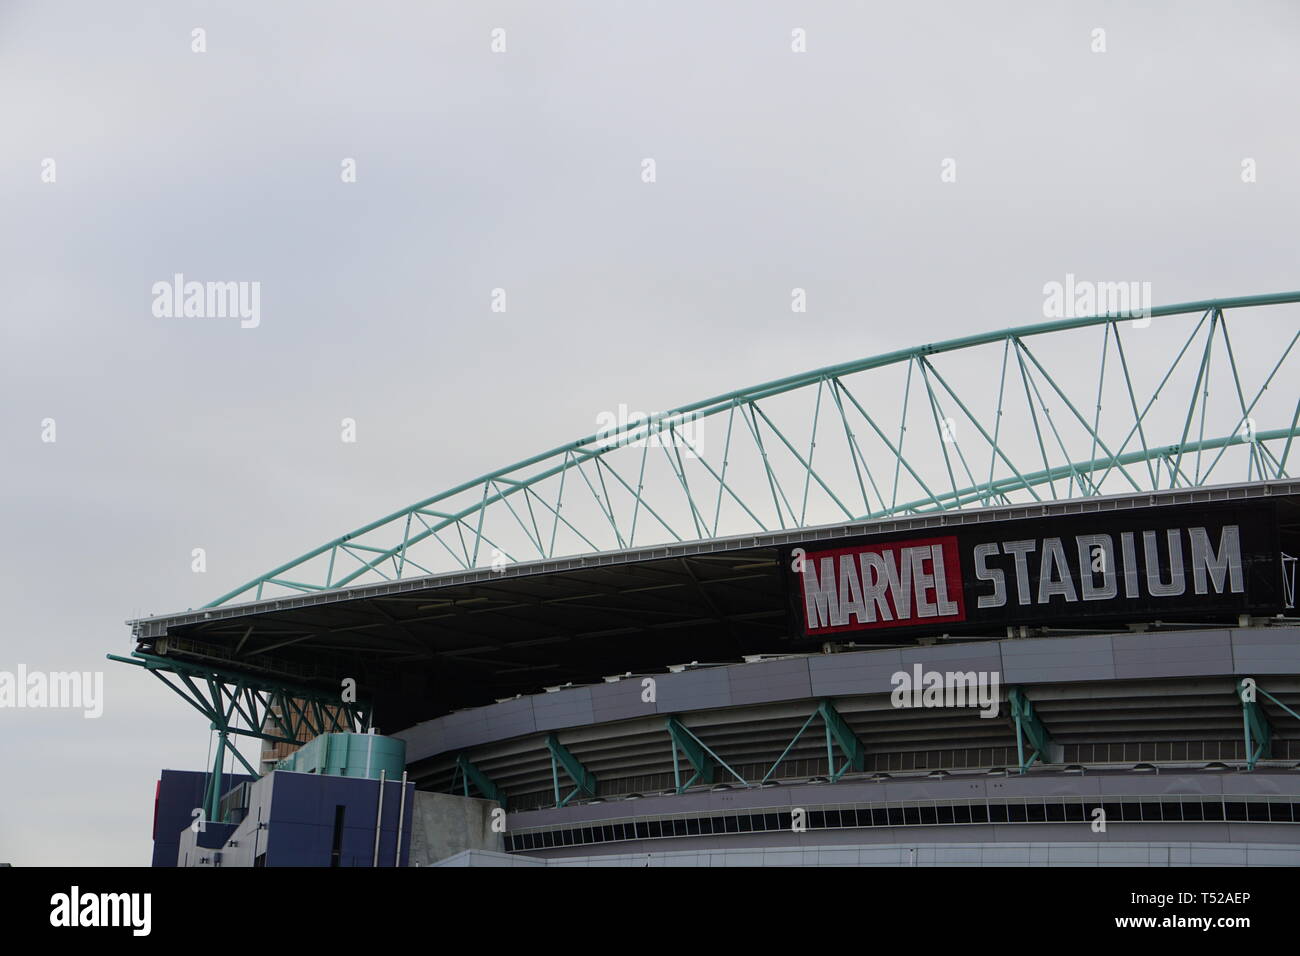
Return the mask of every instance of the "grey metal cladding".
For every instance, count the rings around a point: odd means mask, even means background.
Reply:
[[[807,657],[744,664],[727,668],[732,703],[736,705],[760,703],[769,701],[807,698],[812,695],[811,682]]]
[[[813,697],[828,697],[890,692],[893,688],[892,676],[901,669],[902,652],[896,649],[825,655],[809,659],[808,663]]]
[[[1199,630],[1154,634],[1117,635],[1113,638],[1116,678],[1123,679],[1183,676],[1217,676],[1233,673],[1232,648],[1229,630]]]
[[[1001,642],[1002,674],[1004,684],[1022,684],[1108,680],[1116,676],[1111,636],[1100,636],[1069,638],[1036,638]]]
[[[486,733],[493,739],[504,739],[536,732],[537,728],[533,708],[534,698],[530,696],[504,702],[492,707],[484,708],[486,712]]]
[[[1011,793],[1018,795],[1038,797],[1073,796],[1091,796],[1099,793],[1101,789],[1098,775],[1057,774],[1029,775],[1019,777],[991,778],[988,791],[990,797],[1003,797]]]
[[[1207,774],[1189,774],[1181,775],[1167,772],[1163,773],[1148,772],[1140,774],[1133,773],[1098,775],[1095,779],[1101,781],[1101,793],[1105,796],[1154,796],[1172,794],[1219,794],[1224,777],[1229,775]],[[1252,783],[1252,792],[1259,792],[1259,781]]]
[[[471,746],[491,738],[488,729],[487,711],[493,708],[485,707],[453,713],[437,719],[442,723],[444,735],[444,744],[447,750],[456,750]]]
[[[592,687],[578,687],[555,693],[535,695],[531,698],[533,702],[533,710],[537,730],[544,731],[593,723],[595,719],[592,698]]]
[[[433,719],[406,729],[392,735],[407,742],[407,753],[406,758],[408,763],[436,754],[445,752],[448,748],[445,742],[446,738],[441,719]]]
[[[955,672],[1001,672],[1002,662],[998,642],[989,641],[925,647],[904,648],[900,651],[902,670],[911,671],[914,664],[920,664],[925,671]]]
[[[646,716],[652,712],[653,705],[642,702],[642,685],[640,679],[635,677],[593,686],[590,688],[593,721],[597,723]]]
[[[1233,659],[1236,673],[1241,675],[1262,674],[1300,674],[1300,645],[1297,641],[1295,629],[1275,629],[1258,628],[1246,630],[1231,630]]]
[[[656,691],[657,709],[659,713],[669,714],[681,711],[710,709],[730,706],[732,702],[728,671],[737,665],[729,667],[713,667],[662,676],[657,679]]]

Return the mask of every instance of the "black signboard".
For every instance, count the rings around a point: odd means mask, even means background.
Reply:
[[[904,633],[995,632],[1007,626],[1085,626],[1102,622],[1204,622],[1230,619],[1240,614],[1277,614],[1282,608],[1282,576],[1276,516],[1272,501],[1178,506],[1084,515],[1012,520],[903,535],[877,535],[783,548],[782,557],[794,635],[809,638],[894,642]]]

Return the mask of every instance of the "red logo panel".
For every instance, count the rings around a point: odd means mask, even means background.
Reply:
[[[803,571],[798,573],[806,633],[812,635],[854,630],[960,622],[966,620],[959,553],[955,535],[808,552],[803,559]]]

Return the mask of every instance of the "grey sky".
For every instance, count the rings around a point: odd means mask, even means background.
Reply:
[[[201,769],[209,737],[201,718],[154,681],[102,658],[130,648],[126,617],[196,606],[313,545],[438,490],[593,430],[597,412],[622,404],[651,411],[833,362],[1042,318],[1042,284],[1066,275],[1151,282],[1157,304],[1300,288],[1299,8],[1289,3],[790,4],[786,3],[0,3],[0,278],[4,316],[0,403],[5,548],[0,669],[105,669],[105,714],[0,710],[0,862],[147,864],[154,783],[159,768]],[[179,271],[193,279],[261,282],[261,326],[242,330],[235,319],[155,319],[150,287]],[[508,314],[488,310],[491,288],[508,289]],[[358,443],[339,442],[340,418],[358,420]],[[790,314],[794,286],[808,289],[809,312]],[[506,29],[508,53],[489,52],[492,28]],[[340,183],[342,158],[357,159],[358,182]],[[207,549],[208,573],[190,572],[193,547]],[[958,160],[958,182],[939,182],[944,157]],[[191,53],[192,28],[207,29],[207,53]],[[642,158],[656,159],[658,182],[640,182]],[[1241,183],[1242,158],[1257,160],[1258,182]],[[795,27],[807,29],[807,53],[789,49]],[[57,443],[40,441],[44,418],[57,420]],[[41,182],[43,159],[57,161],[57,182]],[[1106,53],[1089,50],[1096,27],[1106,30]]]

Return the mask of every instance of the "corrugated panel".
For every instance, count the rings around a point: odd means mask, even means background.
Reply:
[[[595,720],[591,688],[582,687],[556,693],[536,695],[531,698],[537,730],[542,731],[571,726],[589,724]]]
[[[1229,630],[1205,630],[1154,634],[1119,635],[1112,638],[1114,650],[1115,676],[1120,679],[1183,676],[1211,676],[1233,673],[1232,650]]]
[[[875,693],[887,693],[893,689],[892,675],[902,669],[902,652],[896,649],[828,655],[808,659],[813,696],[826,697]]]
[[[752,663],[727,669],[732,702],[737,705],[779,700],[806,698],[812,695],[811,682],[807,658],[792,659]]]
[[[1041,638],[1005,641],[1000,643],[1003,679],[1006,684],[1022,684],[1108,680],[1116,676],[1111,636],[1097,636],[1064,639],[1056,638]]]
[[[1293,629],[1280,630],[1256,628],[1231,630],[1231,639],[1235,673],[1243,675],[1262,674],[1300,674],[1300,644]]]
[[[730,668],[713,667],[657,677],[657,711],[662,714],[670,714],[682,711],[727,707],[733,703],[728,675]]]

